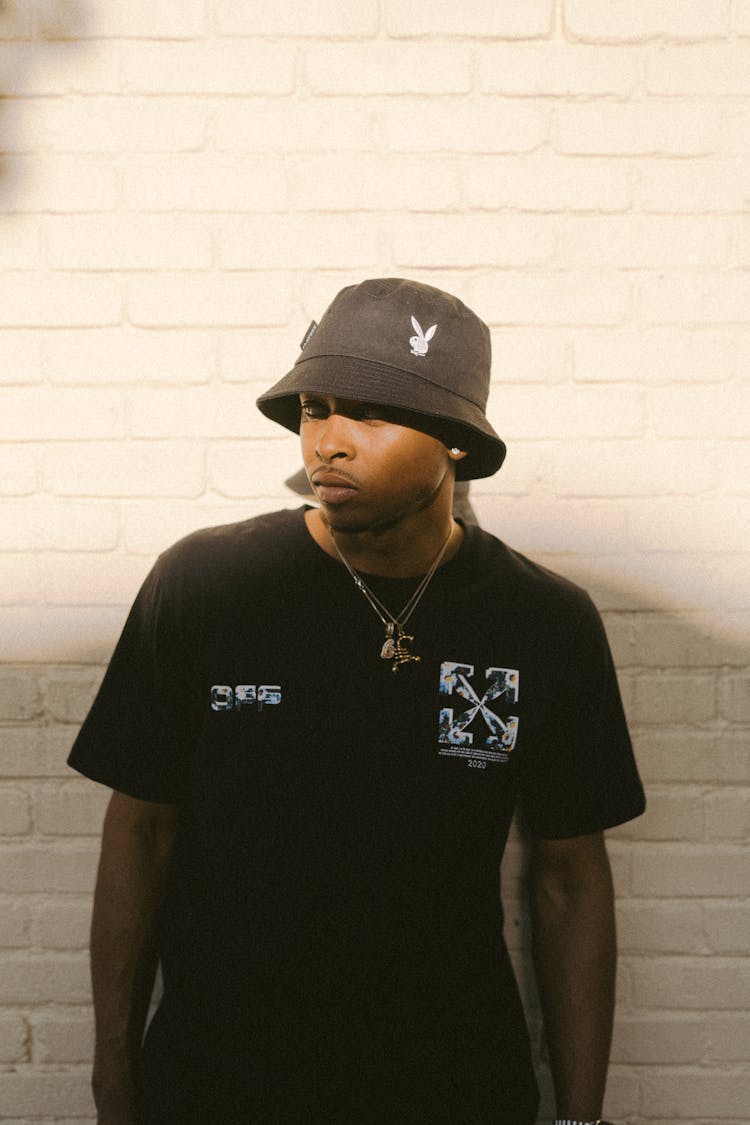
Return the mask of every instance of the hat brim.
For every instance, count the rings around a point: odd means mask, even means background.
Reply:
[[[457,394],[418,376],[362,358],[337,355],[317,355],[298,361],[293,369],[257,400],[258,407],[265,416],[294,432],[299,432],[300,422],[299,394],[304,393],[328,394],[397,408],[405,414],[411,427],[435,436],[449,446],[457,445],[467,451],[467,456],[456,464],[456,480],[468,480],[491,476],[501,468],[507,448],[478,406]]]

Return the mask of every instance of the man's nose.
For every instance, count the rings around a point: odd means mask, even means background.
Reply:
[[[354,420],[342,414],[332,413],[322,423],[321,428],[317,436],[316,449],[320,458],[324,460],[331,460],[335,458],[348,458],[353,456],[355,449]]]

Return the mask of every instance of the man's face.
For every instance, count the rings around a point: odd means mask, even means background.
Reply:
[[[300,432],[303,461],[326,522],[333,530],[353,532],[383,528],[397,524],[405,517],[427,507],[452,471],[447,449],[438,439],[408,426],[409,415],[394,408],[326,395],[306,393],[300,396],[301,406]]]

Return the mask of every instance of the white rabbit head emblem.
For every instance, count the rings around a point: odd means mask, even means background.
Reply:
[[[411,316],[411,322],[416,334],[410,338],[411,353],[416,356],[423,356],[427,354],[429,345],[429,341],[433,338],[437,328],[437,324],[432,325],[424,334],[421,326],[414,316]]]

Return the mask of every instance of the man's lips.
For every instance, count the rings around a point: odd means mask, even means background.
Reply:
[[[322,470],[312,474],[312,482],[319,498],[325,503],[339,503],[348,499],[357,491],[357,485],[347,476],[326,470]]]

